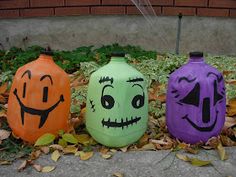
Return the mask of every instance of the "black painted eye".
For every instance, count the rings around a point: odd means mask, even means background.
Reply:
[[[44,87],[43,90],[43,102],[47,102],[48,98],[48,87]]]
[[[23,89],[23,93],[22,97],[25,98],[26,90],[26,82],[24,82]]]
[[[109,95],[103,95],[101,98],[101,102],[102,106],[106,109],[111,109],[114,105],[115,102],[113,97]]]
[[[133,98],[132,102],[132,106],[137,109],[142,107],[144,104],[144,94],[142,95],[137,95]]]
[[[193,105],[198,107],[199,106],[200,94],[200,84],[198,83],[197,82],[193,89],[189,92],[187,96],[180,100],[181,104],[182,103]]]
[[[215,79],[214,84],[214,105],[215,107],[216,103],[222,99],[223,99],[223,96],[222,95],[218,93],[217,88],[217,82]]]

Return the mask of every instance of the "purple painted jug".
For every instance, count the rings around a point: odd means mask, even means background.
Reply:
[[[223,126],[225,121],[226,103],[226,96],[223,76],[218,70],[204,62],[203,53],[199,52],[191,52],[189,62],[181,67],[171,74],[168,82],[167,99],[167,104],[166,117],[168,129],[171,134],[178,139],[183,141],[187,143],[194,144],[200,142],[206,142],[210,138],[219,134]]]

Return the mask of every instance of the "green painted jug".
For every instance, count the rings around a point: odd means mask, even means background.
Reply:
[[[111,147],[122,147],[136,142],[144,133],[146,131],[148,119],[148,106],[147,83],[143,75],[131,66],[127,64],[123,53],[113,53],[110,62],[95,72],[91,75],[88,88],[86,112],[86,127],[89,132],[96,141],[104,145]]]

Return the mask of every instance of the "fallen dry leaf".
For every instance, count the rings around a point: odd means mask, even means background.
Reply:
[[[11,132],[3,129],[0,129],[0,140],[2,140],[6,139],[10,136]]]
[[[228,159],[228,156],[225,149],[220,142],[217,147],[217,150],[221,160],[223,161]]]
[[[99,150],[99,152],[103,154],[107,154],[109,152],[109,148],[102,146]]]
[[[52,144],[54,145],[50,145],[49,148],[51,148],[55,150],[58,150],[63,151],[63,147],[62,146],[57,144]]]
[[[32,160],[38,159],[41,154],[41,151],[40,150],[36,150],[36,151],[31,152],[30,157],[31,161]]]
[[[51,155],[51,159],[55,162],[57,162],[61,155],[59,151],[57,150],[55,150]]]
[[[22,171],[23,170],[27,167],[28,161],[26,160],[24,160],[17,169],[18,171]]]
[[[138,147],[140,148],[146,144],[148,144],[149,137],[146,132],[139,140],[137,146]]]
[[[90,143],[90,139],[91,137],[87,134],[79,134],[81,135],[76,135],[76,137],[79,143],[85,145],[85,146],[89,144]]]
[[[112,156],[112,154],[111,154],[107,153],[109,154],[104,154],[100,155],[102,156],[102,158],[106,159],[110,159]]]
[[[186,162],[189,161],[189,160],[188,156],[181,154],[176,153],[176,157],[181,160],[186,161]]]
[[[40,149],[44,154],[48,154],[50,152],[50,148],[47,146],[43,146],[45,147],[41,147]]]
[[[124,177],[124,174],[123,174],[119,172],[115,172],[114,174],[113,172],[113,176],[118,177]]]
[[[226,128],[226,129],[234,126],[235,124],[236,126],[236,118],[230,117],[226,117],[225,124],[224,123],[224,128]]]
[[[0,159],[0,165],[10,165],[13,164],[9,161],[3,160],[2,162]]]
[[[2,104],[6,103],[7,100],[4,96],[0,95],[0,103]]]
[[[154,144],[152,143],[150,143],[145,145],[141,148],[139,149],[141,150],[156,150],[156,148]]]
[[[123,152],[127,152],[129,146],[126,146],[119,149]]]
[[[63,153],[66,154],[75,154],[76,153],[78,148],[72,145],[73,146],[68,146],[63,149]]]
[[[41,172],[42,170],[42,166],[37,164],[34,164],[32,165],[33,167],[36,171]]]
[[[235,115],[236,115],[236,98],[232,98],[234,99],[230,99],[228,102],[227,111],[227,115],[231,117]]]
[[[54,166],[46,166],[42,168],[41,172],[46,173],[53,171],[56,167]]]
[[[222,145],[227,146],[235,146],[236,144],[236,142],[232,140],[228,137],[223,135],[220,135],[220,139],[222,143]]]
[[[6,92],[8,87],[8,83],[6,81],[4,84],[0,86],[0,94],[2,94]]]
[[[75,156],[79,156],[81,160],[86,161],[84,160],[89,160],[93,155],[94,154],[91,150],[91,152],[87,152],[79,151],[75,153]]]

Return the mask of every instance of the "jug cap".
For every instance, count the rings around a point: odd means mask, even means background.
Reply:
[[[52,56],[53,54],[53,52],[49,46],[42,51],[41,51],[40,55],[41,54]]]
[[[203,57],[203,52],[195,51],[194,52],[190,52],[189,55],[191,58],[198,58]]]
[[[111,57],[125,57],[125,52],[121,51],[116,51],[111,53]]]

